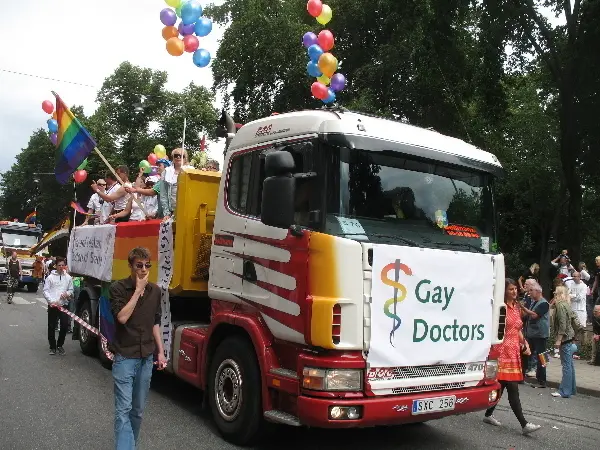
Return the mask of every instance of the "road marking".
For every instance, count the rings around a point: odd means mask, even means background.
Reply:
[[[40,297],[36,297],[36,300],[41,303],[45,305],[47,304],[47,302],[44,298]]]
[[[43,309],[48,310],[48,307],[43,305],[40,305]]]
[[[14,296],[12,300],[14,301],[12,302],[18,305],[28,305],[32,303],[28,301],[23,298],[18,296]]]

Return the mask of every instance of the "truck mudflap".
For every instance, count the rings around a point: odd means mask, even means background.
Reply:
[[[303,425],[324,428],[349,428],[391,425],[429,421],[452,415],[463,414],[484,410],[496,404],[499,400],[500,384],[496,382],[492,384],[463,389],[433,392],[425,392],[400,396],[366,397],[346,399],[319,398],[300,395],[297,400],[297,412],[299,421]]]

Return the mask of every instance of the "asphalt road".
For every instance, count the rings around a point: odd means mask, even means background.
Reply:
[[[78,344],[68,334],[63,357],[49,355],[46,334],[46,310],[39,294],[18,293],[16,297],[17,304],[7,305],[4,292],[0,292],[0,446],[1,450],[66,449],[106,450],[113,448],[112,422],[113,417],[112,375],[95,360],[80,353]],[[543,425],[543,429],[529,437],[521,436],[518,423],[510,411],[506,399],[501,400],[496,417],[506,425],[496,428],[482,423],[482,413],[448,418],[422,425],[337,431],[278,427],[258,449],[360,449],[369,447],[381,449],[547,449],[597,449],[600,435],[600,399],[583,396],[557,400],[551,397],[549,390],[542,392],[523,385],[521,396],[526,416],[530,421]],[[141,433],[141,449],[210,449],[221,450],[237,448],[220,439],[206,411],[202,409],[200,392],[173,377],[162,375],[154,377]]]

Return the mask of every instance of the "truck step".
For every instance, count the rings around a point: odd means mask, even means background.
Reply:
[[[264,415],[265,419],[271,422],[284,424],[291,426],[297,426],[297,427],[301,426],[300,422],[297,417],[285,412],[276,410],[265,411]]]

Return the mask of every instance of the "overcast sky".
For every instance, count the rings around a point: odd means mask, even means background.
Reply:
[[[14,162],[14,157],[26,146],[31,135],[37,128],[45,127],[48,115],[41,110],[42,100],[53,99],[50,90],[55,90],[68,105],[83,105],[87,116],[96,110],[95,100],[96,94],[104,79],[111,74],[120,63],[126,60],[136,65],[167,71],[169,75],[168,89],[180,91],[191,82],[209,87],[213,84],[210,67],[201,69],[193,65],[191,54],[174,57],[167,54],[161,32],[160,11],[167,6],[163,0],[3,0],[0,20],[0,121],[0,172],[6,171]],[[201,39],[201,47],[208,49],[214,57],[223,31],[215,27],[210,35]],[[82,86],[5,72],[10,71],[74,82],[92,86]],[[211,156],[222,162],[222,145],[211,145]],[[202,1],[201,5],[220,1]]]

